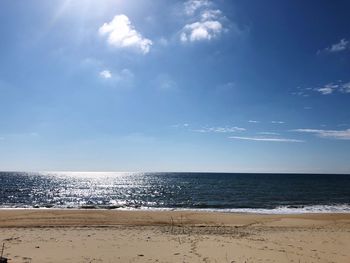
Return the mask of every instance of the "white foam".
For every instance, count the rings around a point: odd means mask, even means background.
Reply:
[[[350,204],[343,204],[341,205],[313,205],[300,207],[280,206],[272,209],[258,208],[239,208],[221,209],[217,209],[205,208],[201,209],[195,208],[196,209],[188,208],[164,208],[142,207],[136,209],[132,208],[120,208],[117,210],[138,210],[171,211],[184,211],[213,212],[236,213],[242,213],[265,214],[295,214],[318,213],[350,213]]]
[[[180,208],[152,207],[148,207],[142,206],[137,208],[133,207],[123,207],[112,209],[115,210],[125,210],[132,211],[136,210],[159,211],[185,211],[208,212],[238,213],[265,214],[300,214],[321,213],[319,214],[328,213],[350,213],[350,204],[341,204],[339,205],[313,205],[300,207],[282,206],[277,207],[272,209],[256,208],[232,208],[228,209],[206,208]],[[45,207],[40,207],[36,208],[28,206],[19,207],[4,206],[0,207],[1,210],[24,209],[56,209],[60,210],[73,209],[82,209],[78,207],[55,206],[49,208]],[[100,208],[96,207],[96,210],[101,209],[103,210],[108,208]]]

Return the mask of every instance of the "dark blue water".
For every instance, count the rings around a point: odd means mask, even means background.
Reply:
[[[350,212],[350,175],[283,174],[238,174],[216,173],[85,173],[60,172],[40,173],[7,172],[0,172],[0,208],[29,208],[33,207],[62,208],[92,208],[125,209],[197,209],[216,210],[236,212],[286,213],[313,212]]]

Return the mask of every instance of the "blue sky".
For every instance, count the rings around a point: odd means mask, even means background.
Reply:
[[[6,0],[0,2],[0,166],[1,170],[76,170],[99,171],[211,171],[234,172],[320,172],[350,173],[350,23],[348,17],[349,1],[219,1],[104,0],[20,1]]]

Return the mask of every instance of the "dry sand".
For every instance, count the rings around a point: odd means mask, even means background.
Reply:
[[[266,215],[190,212],[113,211],[101,210],[43,210],[39,209],[17,210],[1,210],[0,212],[0,242],[5,242],[5,256],[9,258],[9,262],[36,262],[173,262],[276,262],[280,263],[287,262],[339,262],[350,263],[350,214]]]

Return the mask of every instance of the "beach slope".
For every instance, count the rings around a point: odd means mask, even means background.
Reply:
[[[181,211],[129,211],[95,210],[15,209],[1,209],[0,214],[0,241],[5,243],[4,255],[12,262],[150,262],[312,262],[350,262],[350,214],[311,214],[289,215],[268,215]]]

